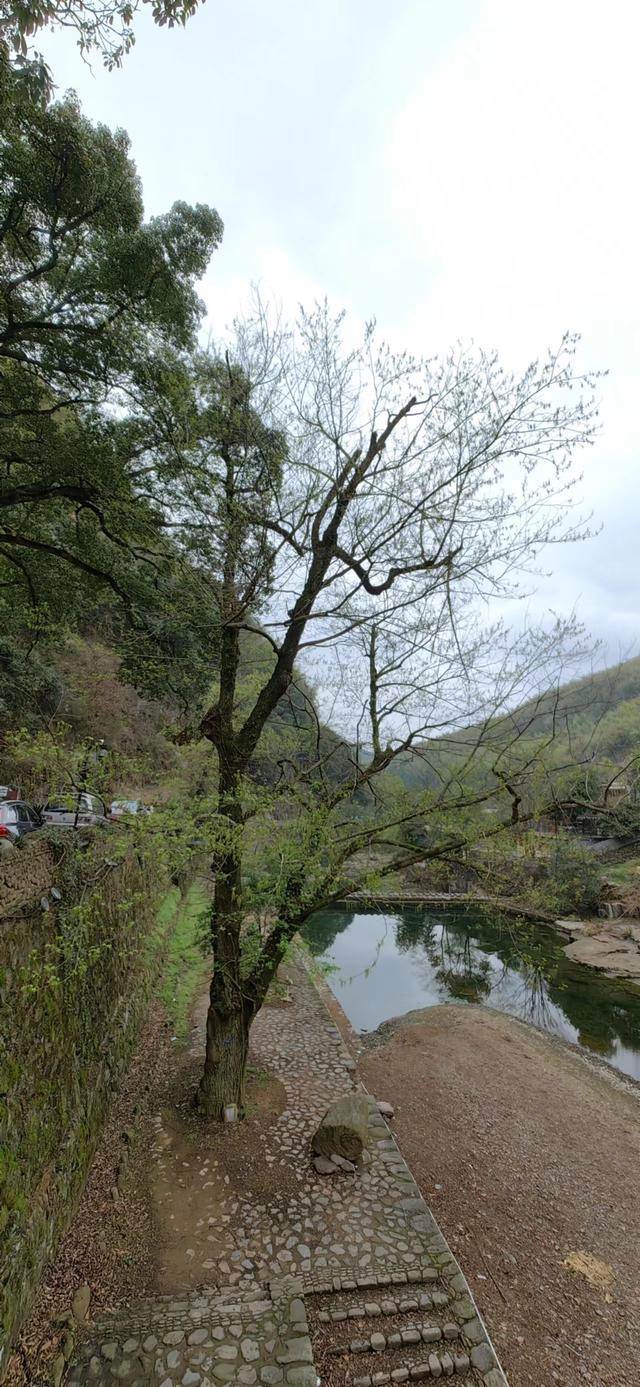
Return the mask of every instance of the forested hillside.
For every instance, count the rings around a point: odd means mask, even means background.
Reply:
[[[640,765],[640,656],[548,690],[483,725],[477,724],[415,747],[396,761],[393,772],[405,787],[414,791],[439,786],[443,779],[465,765],[479,741],[483,742],[482,758],[474,757],[474,777],[484,780],[515,736],[532,758],[553,743],[553,754],[556,765],[573,762],[575,766],[601,768],[603,777],[608,769],[623,768],[629,763],[632,775],[634,761]]]

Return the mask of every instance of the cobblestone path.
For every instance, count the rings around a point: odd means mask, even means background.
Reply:
[[[369,1149],[364,1167],[355,1174],[317,1175],[310,1159],[310,1137],[329,1104],[358,1083],[354,1062],[304,968],[297,967],[293,999],[287,1007],[262,1009],[252,1032],[253,1051],[262,1065],[279,1078],[287,1094],[284,1110],[263,1135],[265,1164],[282,1173],[282,1187],[264,1202],[225,1187],[212,1140],[209,1156],[187,1173],[183,1211],[187,1226],[176,1232],[175,1294],[151,1300],[88,1326],[69,1379],[73,1387],[88,1382],[113,1387],[119,1380],[134,1387],[214,1387],[215,1382],[316,1387],[310,1336],[323,1381],[364,1387],[450,1375],[463,1387],[507,1387],[462,1274],[422,1198],[387,1125],[371,1099]],[[159,1114],[151,1157],[159,1194],[178,1178],[172,1132]]]

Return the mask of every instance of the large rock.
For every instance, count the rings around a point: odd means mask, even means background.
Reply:
[[[330,1158],[334,1153],[352,1162],[359,1161],[367,1143],[369,1108],[369,1102],[364,1094],[352,1093],[333,1103],[324,1116],[312,1139],[312,1149],[316,1155]]]

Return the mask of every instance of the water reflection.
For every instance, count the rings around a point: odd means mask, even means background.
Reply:
[[[413,1009],[454,1000],[490,1005],[584,1046],[640,1080],[640,992],[631,984],[605,979],[590,969],[566,959],[561,942],[549,931],[533,925],[490,917],[472,910],[437,913],[411,909],[397,915],[368,912],[324,911],[312,918],[304,933],[312,952],[335,967],[328,979],[356,1030],[371,1030],[385,1020]]]

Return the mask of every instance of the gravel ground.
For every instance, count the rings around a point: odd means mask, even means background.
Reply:
[[[640,1382],[640,1215],[638,1199],[640,1160],[640,1087],[578,1053],[574,1048],[499,1013],[472,1007],[450,1006],[431,1009],[383,1026],[369,1041],[359,1067],[369,1091],[394,1104],[396,1136],[421,1190],[467,1275],[512,1387],[637,1387]]]

